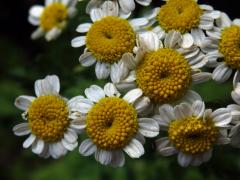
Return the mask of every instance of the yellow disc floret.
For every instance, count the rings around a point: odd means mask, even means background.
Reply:
[[[168,0],[166,4],[162,6],[161,7],[158,15],[157,18],[161,27],[167,32],[171,30],[180,31],[178,32],[184,33],[194,28],[198,27],[198,26],[200,22],[200,17],[202,13],[202,11],[197,3],[193,0]]]
[[[28,118],[30,129],[31,129],[33,134],[37,136],[38,138],[43,140],[47,142],[55,142],[61,139],[63,136],[69,125],[69,121],[68,117],[69,113],[67,105],[65,100],[58,96],[50,95],[46,95],[48,96],[41,96],[37,98],[37,99],[33,101],[28,111]]]
[[[51,4],[45,8],[40,18],[40,26],[46,31],[48,31],[55,27],[59,28],[63,28],[65,23],[63,22],[67,19],[68,13],[67,7],[61,3],[56,3],[58,2]]]
[[[224,56],[224,60],[227,65],[234,69],[236,69],[240,70],[240,26],[233,25],[233,26],[225,28],[222,32],[221,39],[219,45],[219,50]]]
[[[92,52],[94,56],[95,56],[97,60],[110,63],[113,63],[121,59],[122,55],[125,53],[129,52],[133,52],[133,47],[134,49],[136,37],[134,32],[128,21],[117,17],[108,16],[94,23],[90,29],[87,34],[86,43],[86,45],[90,52]]]
[[[90,111],[87,116],[87,125],[86,129],[88,135],[96,146],[102,149],[109,150],[115,150],[124,148],[128,144],[131,139],[136,133],[138,129],[137,115],[136,111],[132,106],[122,99],[115,97],[109,97],[101,99],[97,104],[96,103]]]
[[[172,144],[179,150],[184,153],[188,154],[192,154],[192,155],[201,153],[206,152],[211,149],[216,140],[218,136],[219,131],[218,130],[214,125],[213,121],[210,119],[205,120],[207,121],[203,121],[203,119],[199,119],[193,116],[191,116],[180,120],[176,120],[172,121],[169,127],[168,134],[169,139]]]
[[[189,87],[191,83],[191,68],[184,56],[174,50],[166,48],[164,48],[154,52],[150,52],[146,54],[143,60],[136,70],[136,80],[138,87],[142,89],[144,94],[150,98],[157,103],[167,103],[175,101],[184,96]]]

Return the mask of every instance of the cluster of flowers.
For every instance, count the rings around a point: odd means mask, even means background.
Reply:
[[[159,131],[165,131],[167,136],[156,140],[156,148],[162,156],[178,155],[178,163],[185,168],[190,165],[197,166],[211,158],[213,146],[217,144],[229,144],[240,148],[240,74],[238,70],[240,66],[240,19],[230,20],[226,13],[215,10],[209,5],[199,5],[197,0],[169,0],[159,8],[155,8],[140,18],[128,19],[135,8],[135,0],[115,0],[111,1],[91,0],[87,6],[86,11],[90,16],[92,22],[80,24],[76,30],[81,35],[73,39],[71,43],[74,48],[87,46],[79,59],[82,66],[88,67],[94,65],[97,79],[110,79],[112,83],[107,83],[103,88],[93,85],[85,90],[85,96],[76,96],[69,100],[59,95],[60,83],[56,75],[47,76],[35,82],[35,89],[36,97],[28,96],[19,96],[15,102],[16,107],[24,111],[22,117],[27,122],[16,125],[13,129],[14,133],[18,136],[30,134],[23,144],[24,149],[31,147],[33,152],[44,158],[50,157],[58,158],[75,149],[78,145],[78,136],[83,134],[88,138],[80,143],[79,151],[82,156],[89,156],[95,153],[95,159],[104,165],[111,165],[117,167],[123,166],[125,161],[124,152],[132,158],[138,158],[144,154],[144,147],[145,137],[155,137],[159,135]],[[46,40],[52,40],[56,38],[67,24],[67,20],[75,14],[77,0],[45,0],[45,6],[34,6],[30,9],[29,22],[39,27],[32,35],[33,40],[45,34]],[[207,109],[200,95],[191,89],[195,85],[212,79],[222,84],[231,77],[234,70],[232,98],[238,104],[232,104],[217,110]],[[152,0],[136,0],[141,5],[148,6]],[[204,67],[212,68],[214,72],[202,72]]]

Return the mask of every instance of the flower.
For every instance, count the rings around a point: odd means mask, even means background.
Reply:
[[[79,108],[79,112],[86,117],[76,121],[79,125],[81,124],[83,130],[85,130],[88,138],[82,142],[79,148],[80,153],[84,156],[89,156],[95,153],[95,159],[104,165],[111,165],[116,167],[120,167],[124,165],[125,159],[123,151],[127,153],[132,158],[138,158],[144,154],[143,144],[145,140],[144,136],[149,137],[154,137],[158,135],[159,131],[158,123],[153,118],[141,118],[146,113],[149,103],[149,99],[145,97],[142,97],[142,92],[139,88],[128,92],[125,96],[121,98],[119,93],[114,85],[110,83],[105,85],[103,89],[98,86],[94,85],[91,86],[84,91],[87,98],[83,99],[78,102]]]
[[[182,103],[174,107],[167,104],[162,105],[159,109],[159,115],[154,117],[159,123],[162,130],[166,130],[168,133],[168,137],[164,137],[157,140],[156,143],[157,151],[159,151],[161,155],[166,156],[170,156],[174,154],[178,154],[178,162],[181,166],[186,167],[190,165],[198,166],[207,161],[211,158],[212,154],[213,144],[228,144],[230,140],[227,136],[227,129],[232,119],[230,112],[225,108],[221,108],[214,111],[210,109],[205,109],[204,102],[197,100],[192,104],[186,103]]]
[[[37,154],[42,157],[47,158],[51,156],[56,159],[66,154],[67,150],[71,151],[76,148],[78,144],[77,139],[78,138],[77,133],[79,130],[78,125],[74,123],[76,122],[71,120],[72,118],[76,118],[75,107],[76,101],[83,98],[82,96],[73,97],[70,101],[64,98],[59,95],[60,88],[60,84],[59,79],[56,75],[50,75],[52,76],[47,76],[43,79],[37,80],[35,83],[35,92],[37,97],[27,96],[26,95],[20,96],[15,100],[15,106],[25,112],[21,115],[26,121],[26,122],[13,126],[14,135],[21,136],[30,134],[28,138],[24,141],[23,146],[25,148],[29,148],[31,145],[32,152]],[[82,118],[79,115],[78,113],[78,118]]]
[[[203,41],[201,49],[206,53],[206,58],[210,59],[207,65],[210,67],[215,67],[213,74],[213,79],[217,82],[222,83],[228,80],[232,74],[234,70],[236,70],[234,79],[236,79],[238,75],[239,77],[240,61],[239,45],[240,41],[240,19],[236,19],[231,21],[227,14],[222,12],[220,17],[216,21],[216,26],[211,30],[205,31],[209,37]]]
[[[232,126],[230,131],[229,136],[231,139],[230,144],[235,147],[240,148],[240,83],[238,82],[235,87],[231,94],[232,98],[237,104],[232,104],[227,106],[227,109],[231,112],[232,118],[232,122],[231,122],[233,126]],[[239,82],[239,79],[238,80]]]
[[[81,55],[79,60],[82,65],[87,67],[92,65],[96,63],[95,70],[96,75],[98,79],[106,79],[110,75],[111,79],[115,79],[115,78],[119,72],[117,65],[122,63],[121,57],[126,53],[132,53],[136,42],[136,31],[142,26],[149,22],[144,18],[139,18],[128,21],[124,19],[129,16],[124,15],[119,12],[118,6],[116,2],[107,1],[102,4],[101,8],[95,8],[91,10],[90,15],[91,18],[94,23],[87,23],[81,24],[77,27],[76,31],[80,33],[85,33],[87,32],[86,36],[81,36],[77,37],[72,40],[72,47],[80,47],[86,45],[86,48],[83,54]]]
[[[119,68],[122,71],[121,76],[118,76],[117,81],[113,81],[119,90],[130,89],[137,87],[141,89],[144,95],[150,98],[152,102],[157,104],[174,103],[181,101],[185,101],[192,102],[201,98],[198,94],[190,90],[192,84],[198,84],[211,79],[211,73],[203,72],[199,69],[207,64],[207,59],[205,59],[203,54],[198,47],[194,46],[188,49],[180,48],[177,43],[181,37],[180,33],[175,31],[171,31],[165,36],[164,43],[161,41],[156,33],[149,31],[139,35],[138,42],[138,47],[135,48],[136,56],[129,54],[125,54],[123,57],[124,64],[122,70],[120,65]]]
[[[214,20],[220,17],[220,12],[215,10],[211,6],[203,4],[204,5],[199,5],[197,0],[166,0],[166,4],[160,7],[154,9],[146,15],[150,21],[150,25],[154,24],[156,21],[160,24],[154,28],[154,31],[162,36],[164,36],[165,33],[173,30],[181,33],[181,39],[178,43],[184,48],[188,48],[193,45],[201,46],[201,42],[205,37],[204,31],[212,29],[214,25]]]
[[[135,4],[134,0],[115,0],[116,3],[117,1],[120,6],[121,10],[122,11],[126,14],[131,13],[135,8]],[[105,0],[90,0],[88,4],[87,3],[86,12],[89,13],[90,13],[91,9],[92,9],[96,7],[97,7],[102,4]],[[136,2],[144,6],[148,6],[153,1],[151,0],[136,0]]]
[[[75,8],[77,1],[78,0],[45,0],[45,6],[39,5],[35,5],[30,8],[29,13],[28,21],[34,26],[38,26],[37,30],[34,31],[31,36],[32,39],[36,39],[45,36],[46,41],[50,41],[56,39],[62,32],[69,18],[73,17],[76,13],[76,8]]]

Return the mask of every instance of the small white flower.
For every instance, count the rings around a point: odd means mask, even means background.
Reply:
[[[87,23],[81,24],[77,27],[76,31],[80,33],[86,33],[86,35],[77,37],[73,39],[71,43],[73,47],[77,48],[86,45],[86,48],[84,52],[80,57],[79,60],[82,66],[88,67],[95,64],[95,72],[98,79],[105,79],[110,76],[113,81],[117,78],[121,72],[121,70],[117,68],[122,65],[122,56],[126,53],[132,53],[134,47],[136,43],[136,35],[137,31],[141,29],[141,27],[147,24],[148,22],[146,18],[140,18],[134,19],[127,21],[126,19],[131,15],[122,14],[119,10],[118,6],[116,2],[109,1],[105,1],[99,8],[95,8],[91,9],[90,14],[91,19],[93,23]]]
[[[191,90],[191,85],[201,83],[211,79],[211,73],[203,72],[199,69],[206,65],[207,59],[197,46],[193,46],[188,49],[180,48],[178,43],[181,38],[180,32],[172,31],[168,32],[164,38],[164,42],[161,41],[156,33],[150,31],[140,34],[137,42],[138,46],[135,49],[136,56],[135,57],[129,53],[123,56],[123,66],[121,76],[117,77],[115,83],[118,89],[122,90],[127,89],[140,88],[145,96],[149,97],[155,104],[172,103],[178,103],[184,101],[190,102],[191,103],[198,99],[202,99],[198,94]]]
[[[56,75],[52,75],[48,76],[44,79],[37,80],[35,83],[35,92],[37,97],[27,96],[26,95],[20,96],[15,100],[15,106],[20,109],[24,111],[23,117],[26,121],[13,127],[14,134],[18,136],[29,135],[29,137],[24,141],[23,146],[24,148],[28,148],[31,146],[33,152],[37,154],[42,157],[47,158],[51,156],[56,159],[66,154],[68,150],[71,151],[76,148],[78,144],[77,139],[78,139],[77,132],[82,130],[79,130],[79,125],[75,121],[70,119],[79,119],[84,118],[80,114],[76,112],[77,104],[75,103],[84,97],[78,96],[71,99],[69,101],[59,95],[60,88],[60,84],[59,79]]]
[[[139,4],[143,5],[144,6],[148,6],[153,1],[151,0],[112,0],[118,3],[120,7],[122,12],[126,14],[131,13],[135,8],[135,1]],[[90,13],[91,9],[95,8],[99,6],[105,2],[107,0],[90,0],[86,8],[86,12],[89,13]]]
[[[197,100],[193,104],[183,103],[174,107],[170,105],[166,104],[162,105],[159,109],[159,115],[153,117],[159,122],[160,126],[164,130],[168,131],[168,137],[161,138],[156,141],[157,150],[164,156],[170,156],[174,154],[178,154],[178,162],[181,166],[186,167],[190,165],[194,166],[198,166],[207,161],[211,158],[212,154],[213,144],[228,144],[230,140],[227,136],[227,129],[232,119],[230,111],[225,108],[218,109],[214,111],[205,108],[204,102]]]
[[[68,19],[72,17],[76,14],[77,9],[76,11],[75,5],[76,7],[77,0],[45,0],[45,6],[39,5],[35,5],[30,8],[29,13],[28,21],[34,26],[38,26],[37,30],[32,33],[31,37],[32,39],[36,39],[45,36],[46,41],[50,41],[55,39],[61,34],[63,29],[66,25]]]
[[[104,90],[98,86],[94,85],[91,86],[84,91],[87,98],[81,99],[78,103],[80,113],[86,116],[86,119],[80,119],[76,120],[86,132],[88,138],[82,142],[79,148],[80,153],[85,156],[89,156],[95,153],[95,159],[104,165],[111,165],[116,167],[120,167],[124,165],[125,159],[123,151],[128,154],[132,158],[138,158],[144,154],[144,150],[143,145],[145,141],[144,136],[149,137],[154,137],[158,135],[159,131],[158,123],[153,118],[144,118],[140,117],[147,109],[150,102],[148,98],[142,97],[142,91],[139,89],[135,89],[128,92],[124,97],[120,97],[119,93],[114,85],[109,83],[104,86]]]

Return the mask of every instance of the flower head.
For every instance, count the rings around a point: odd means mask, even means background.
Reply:
[[[55,39],[59,36],[66,25],[68,19],[75,15],[76,11],[75,7],[77,2],[77,0],[45,0],[45,7],[41,5],[35,5],[29,9],[29,15],[28,19],[31,24],[35,26],[38,26],[37,30],[33,32],[32,36],[31,34],[32,39],[36,39],[40,37],[45,35],[45,39],[48,41]]]
[[[156,121],[151,118],[142,118],[141,116],[146,113],[149,103],[149,99],[145,97],[142,97],[142,91],[139,89],[130,90],[124,97],[121,97],[115,86],[108,82],[103,89],[95,85],[91,86],[85,90],[86,98],[79,101],[79,112],[85,116],[85,119],[78,120],[78,124],[82,124],[82,129],[85,129],[88,138],[82,142],[79,148],[80,153],[85,156],[89,156],[95,153],[95,159],[105,165],[120,166],[124,166],[125,158],[123,152],[124,150],[131,158],[138,158],[144,154],[143,144],[145,140],[144,136],[149,137],[154,137],[158,135],[159,127]]]
[[[78,100],[83,98],[82,96],[78,96],[68,101],[67,99],[59,95],[60,87],[59,78],[55,75],[51,75],[53,76],[48,76],[44,79],[37,80],[35,83],[35,92],[37,97],[27,96],[23,95],[18,97],[15,101],[15,106],[24,111],[23,115],[22,115],[26,122],[17,125],[13,127],[14,135],[21,136],[30,134],[28,138],[24,141],[23,146],[25,148],[32,147],[32,151],[42,157],[46,158],[50,156],[54,158],[58,158],[66,154],[67,150],[71,151],[76,148],[78,144],[77,139],[78,138],[77,133],[79,130],[78,126],[71,118],[76,117],[75,110],[75,102]],[[78,118],[82,118],[81,117],[78,113]]]
[[[164,156],[169,156],[174,154],[178,154],[178,162],[181,166],[186,167],[190,165],[198,166],[207,161],[211,158],[213,146],[215,144],[225,144],[229,143],[229,139],[227,136],[227,129],[232,119],[230,111],[225,108],[218,109],[214,111],[205,108],[204,102],[197,100],[192,104],[186,103],[182,103],[174,107],[167,104],[160,106],[159,111],[159,115],[155,115],[154,117],[159,123],[162,128],[168,132],[168,137],[161,138],[156,141],[157,150]]]

